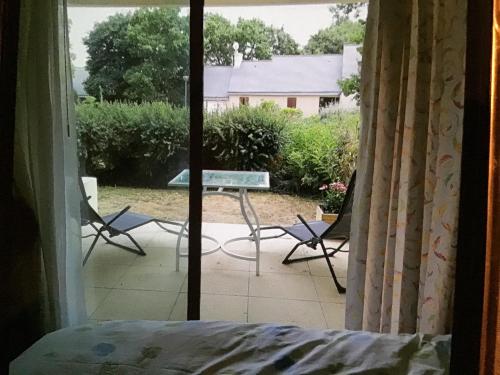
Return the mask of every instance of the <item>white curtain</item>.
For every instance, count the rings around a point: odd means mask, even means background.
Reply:
[[[364,45],[361,90],[362,125],[351,233],[347,288],[346,328],[395,333],[410,333],[417,332],[435,334],[447,333],[451,331],[458,222],[463,114],[467,2],[463,0],[371,0],[369,6],[366,37]]]
[[[33,288],[38,288],[45,302],[44,314],[45,331],[80,323],[86,319],[82,279],[79,206],[77,191],[77,169],[76,136],[74,125],[74,105],[71,82],[65,0],[22,0],[21,5],[16,110],[15,151],[14,172],[16,194],[30,206],[37,220],[39,234],[38,245],[42,262],[42,274],[33,276]]]

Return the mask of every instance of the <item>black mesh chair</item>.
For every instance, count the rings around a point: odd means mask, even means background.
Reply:
[[[261,240],[283,237],[286,234],[290,235],[299,241],[286,256],[282,263],[285,264],[322,258],[326,259],[329,268],[336,287],[339,293],[345,293],[346,290],[338,281],[331,263],[330,258],[338,252],[348,252],[342,249],[349,240],[351,221],[356,172],[354,172],[348,186],[341,209],[336,220],[331,224],[321,221],[316,221],[306,222],[301,215],[296,215],[301,222],[289,227],[275,226],[269,226],[261,228],[261,230],[280,229],[284,233],[274,236],[262,237]],[[322,251],[321,255],[303,257],[290,259],[292,255],[301,245],[305,245],[315,250],[319,244]],[[323,240],[326,239],[343,240],[337,247],[325,247]]]
[[[90,225],[97,233],[84,236],[81,238],[95,237],[86,254],[83,261],[83,265],[85,265],[93,250],[99,238],[102,237],[107,243],[138,255],[145,256],[146,254],[139,244],[128,232],[133,229],[140,227],[152,222],[156,223],[160,228],[170,233],[179,234],[177,232],[170,230],[161,224],[169,224],[178,226],[182,226],[182,224],[174,222],[157,219],[149,216],[128,211],[132,206],[128,206],[119,212],[101,217],[88,202],[91,196],[87,196],[85,190],[82,180],[79,177],[79,184],[81,195],[81,222],[82,226]],[[135,248],[129,247],[115,242],[109,239],[119,235],[124,235],[132,242]]]

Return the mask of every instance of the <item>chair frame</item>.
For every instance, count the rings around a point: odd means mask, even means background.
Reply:
[[[310,239],[304,240],[298,237],[286,227],[280,226],[269,226],[261,228],[261,230],[267,230],[278,229],[284,232],[274,236],[262,237],[261,240],[279,238],[286,235],[290,235],[299,241],[286,256],[281,263],[288,264],[316,259],[325,258],[336,287],[340,294],[344,294],[346,290],[339,282],[334,271],[330,258],[339,252],[349,252],[342,249],[349,241],[349,234],[344,233],[330,237],[329,236],[341,222],[346,212],[348,202],[353,198],[355,184],[356,172],[354,172],[352,176],[339,214],[337,218],[322,234],[318,235],[304,219],[301,215],[296,215],[311,235]],[[321,255],[303,257],[290,259],[294,252],[303,244],[315,250],[319,244],[322,251]],[[323,239],[338,239],[343,241],[336,247],[326,247],[324,243]]]
[[[90,225],[97,233],[83,236],[81,238],[95,237],[86,254],[83,260],[83,265],[85,265],[96,245],[100,236],[109,244],[138,255],[144,256],[147,255],[143,248],[140,245],[128,232],[129,231],[153,222],[168,233],[178,234],[178,232],[173,231],[163,226],[162,224],[168,224],[182,227],[181,223],[153,218],[140,224],[130,227],[125,230],[118,229],[112,226],[112,223],[122,216],[127,213],[131,206],[127,206],[116,214],[114,218],[107,222],[101,217],[89,203],[91,196],[87,196],[85,190],[82,180],[79,177],[79,183],[82,196],[82,201],[85,205],[87,210],[95,217],[92,219],[82,217],[82,226]],[[133,243],[136,248],[131,247],[114,242],[110,238],[114,237],[119,235],[124,235]],[[109,238],[103,233],[108,232]],[[96,223],[100,225],[99,228]]]

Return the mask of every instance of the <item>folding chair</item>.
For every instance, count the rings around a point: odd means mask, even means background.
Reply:
[[[181,223],[157,219],[150,216],[128,211],[132,206],[128,206],[119,212],[101,217],[89,203],[90,196],[87,196],[85,190],[82,180],[79,177],[79,184],[81,195],[81,220],[82,226],[90,225],[97,233],[81,237],[84,238],[95,236],[95,237],[84,258],[83,265],[85,265],[93,250],[99,238],[102,237],[107,243],[128,251],[143,256],[147,255],[139,244],[128,232],[134,229],[145,225],[152,222],[156,223],[160,228],[166,231],[177,235],[178,233],[163,226],[162,224],[169,224],[182,227]],[[109,238],[124,234],[132,242],[135,248],[116,243]],[[106,231],[109,237],[105,236]]]
[[[346,290],[338,281],[331,263],[330,258],[338,252],[348,252],[341,249],[349,241],[352,209],[356,173],[354,172],[349,183],[347,191],[340,211],[336,220],[331,224],[321,221],[306,222],[301,215],[297,215],[301,223],[296,224],[289,227],[275,226],[269,226],[261,228],[260,230],[280,229],[284,233],[274,236],[262,237],[261,240],[278,238],[288,234],[292,236],[299,241],[286,256],[282,263],[287,264],[321,258],[325,258],[337,289],[340,294],[345,293]],[[321,255],[312,256],[290,259],[293,254],[301,245],[305,245],[315,250],[319,244],[322,251]],[[343,241],[336,247],[325,247],[323,239],[335,239]],[[330,254],[327,250],[331,250]]]

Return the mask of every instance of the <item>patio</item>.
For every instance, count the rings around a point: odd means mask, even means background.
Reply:
[[[229,320],[252,323],[267,322],[298,325],[302,327],[344,329],[345,296],[337,293],[325,262],[321,259],[288,265],[282,265],[281,261],[294,244],[292,237],[261,241],[261,276],[255,276],[255,263],[230,257],[220,251],[202,257],[201,318],[205,320]],[[185,320],[187,297],[187,258],[181,258],[181,271],[175,272],[175,246],[177,237],[162,230],[153,223],[130,232],[146,251],[147,256],[139,256],[106,244],[100,240],[84,269],[86,301],[89,320],[134,319],[163,320]],[[236,224],[204,223],[203,232],[221,240],[248,234],[248,226]],[[347,254],[338,254],[332,260],[342,285],[346,284]],[[236,250],[243,255],[252,253],[251,243],[240,242],[231,246],[231,250]],[[87,249],[92,238],[83,239],[83,250]],[[127,238],[115,238],[117,242],[127,244]],[[312,250],[300,249],[297,255],[303,255]],[[207,240],[206,249],[211,245]]]

